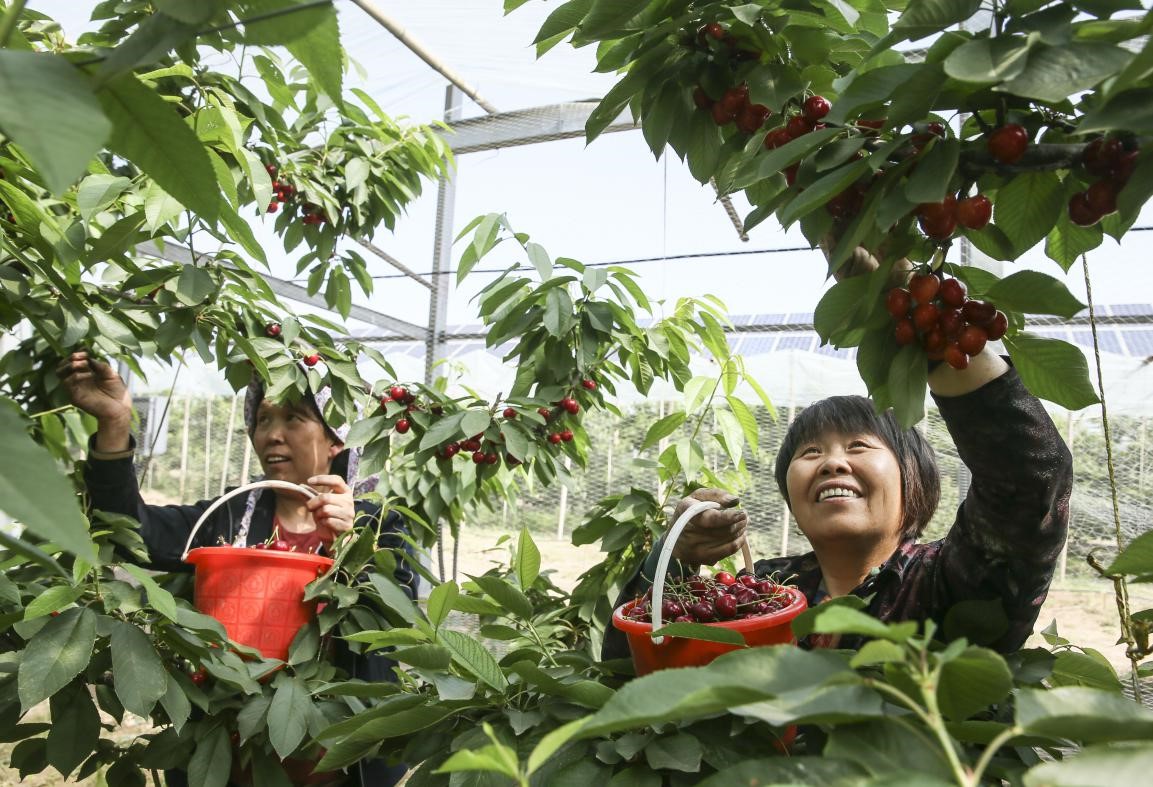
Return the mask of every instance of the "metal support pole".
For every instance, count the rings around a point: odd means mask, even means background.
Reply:
[[[568,488],[567,483],[562,483],[560,488],[558,509],[557,540],[559,541],[563,540],[568,506]],[[566,455],[563,464],[566,470],[571,470],[571,458]]]
[[[204,467],[203,490],[203,498],[206,499],[210,497],[211,455],[211,445],[212,407],[213,399],[209,396],[206,400],[206,415],[204,449]]]
[[[188,470],[189,431],[191,411],[192,397],[188,396],[185,400],[181,440],[181,450],[179,480],[179,489],[178,498],[181,503],[185,500],[186,485]]]
[[[443,351],[448,293],[450,285],[451,256],[453,240],[455,189],[455,176],[453,172],[439,178],[436,223],[429,307],[428,329],[426,335],[425,368],[425,385],[431,385],[434,377],[434,368]],[[460,93],[454,85],[446,87],[445,106],[445,121],[450,122],[460,116]]]
[[[790,520],[791,517],[789,506],[786,504],[783,508],[781,526],[780,555],[784,556],[788,554]],[[796,408],[795,402],[790,401],[788,423],[790,426],[795,418]]]
[[[1058,572],[1059,582],[1064,584],[1066,580],[1069,538],[1073,528],[1073,520],[1072,507],[1070,507],[1068,529],[1066,539],[1061,551],[1058,564]],[[1071,454],[1073,452],[1074,440],[1074,419],[1072,411],[1067,411],[1066,428],[1066,443]]]
[[[239,396],[233,396],[230,408],[228,424],[226,432],[223,459],[221,469],[219,492],[218,494],[223,495],[227,487],[228,473],[230,463],[232,443],[236,417],[237,407]]]
[[[244,440],[244,449],[241,470],[238,485],[243,485],[249,483],[251,461],[253,446],[250,438]]]

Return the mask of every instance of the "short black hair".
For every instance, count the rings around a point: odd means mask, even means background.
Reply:
[[[940,477],[934,450],[915,428],[902,429],[890,409],[878,414],[872,401],[862,396],[833,396],[818,401],[804,408],[789,427],[776,458],[775,476],[778,487],[787,505],[791,506],[787,486],[787,473],[793,457],[800,445],[828,432],[876,435],[894,452],[900,468],[903,512],[901,526],[901,538],[919,537],[935,512],[940,498]]]

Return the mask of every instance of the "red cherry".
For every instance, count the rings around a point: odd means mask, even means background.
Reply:
[[[1114,212],[1117,208],[1117,190],[1115,184],[1109,180],[1101,180],[1091,185],[1085,192],[1088,205],[1097,213],[1103,216]]]
[[[992,203],[986,196],[980,194],[960,200],[957,204],[956,213],[957,220],[960,225],[972,230],[979,230],[985,227],[991,219],[992,213]]]
[[[969,365],[969,356],[956,344],[951,344],[945,349],[944,359],[953,368],[959,370],[964,370]]]
[[[517,415],[517,411],[511,407],[506,407],[503,411],[503,417],[510,420],[515,419]]]
[[[941,311],[938,323],[947,338],[954,338],[960,334],[964,329],[966,325],[966,321],[960,308],[946,308]]]
[[[831,108],[830,102],[822,96],[814,95],[805,100],[802,111],[805,118],[814,123],[820,120],[826,116]]]
[[[923,336],[921,343],[924,350],[931,355],[935,355],[941,353],[945,349],[947,342],[946,336],[938,326],[930,328]]]
[[[962,308],[963,316],[971,324],[984,326],[993,320],[996,313],[996,309],[992,304],[977,300],[968,300]]]
[[[266,210],[267,213],[276,213],[279,208],[279,202],[274,200],[269,203]]]
[[[747,588],[752,588],[757,584],[758,580],[754,574],[744,573],[737,578],[738,582]]]
[[[409,420],[405,419],[399,419],[395,424],[395,428],[398,433],[403,434],[407,433],[411,427]]]
[[[706,25],[705,28],[706,34],[716,40],[721,40],[725,38],[726,34],[726,30],[721,24],[714,22]]]
[[[737,580],[735,576],[729,572],[722,571],[714,575],[715,581],[727,587],[735,584]]]
[[[662,603],[661,609],[663,617],[670,620],[674,619],[678,616],[685,614],[684,606],[678,601],[671,599],[665,598]]]
[[[597,384],[594,380],[590,379],[583,379],[581,382],[581,386],[587,390],[591,391],[595,391],[597,388]]]
[[[731,619],[736,616],[738,605],[737,598],[727,595],[719,598],[714,602],[714,606],[717,616],[722,619]]]
[[[561,442],[562,439],[560,433],[550,433],[547,437],[548,443],[555,445]]]
[[[285,539],[276,539],[269,544],[267,548],[272,551],[282,551],[286,552],[291,550],[290,544]]]
[[[1068,213],[1071,221],[1080,226],[1091,226],[1095,224],[1101,219],[1102,215],[1090,205],[1086,192],[1077,192],[1071,198],[1068,204]]]
[[[962,331],[957,340],[958,347],[965,353],[970,356],[974,356],[980,353],[985,347],[988,337],[988,333],[983,327],[976,325],[970,325]]]
[[[1027,148],[1029,141],[1028,131],[1018,124],[1006,124],[992,133],[987,140],[987,149],[994,159],[1003,164],[1012,164],[1021,159]]]
[[[928,331],[936,327],[939,321],[939,311],[936,305],[930,302],[919,303],[913,310],[912,315],[913,324],[919,331]]]
[[[986,327],[987,335],[988,340],[993,341],[999,340],[1005,335],[1008,325],[1007,317],[1004,313],[998,310],[993,318]]]
[[[486,454],[482,451],[478,450],[472,453],[472,461],[476,464],[483,464],[486,460]]]
[[[278,323],[273,322],[268,324],[266,327],[266,335],[270,338],[276,338],[280,336],[282,331],[282,326]]]
[[[262,542],[251,545],[249,548],[254,549],[263,550],[267,548],[266,544]]]
[[[916,330],[912,322],[909,318],[903,318],[897,321],[894,332],[897,343],[903,346],[911,344],[916,338]]]
[[[728,110],[723,101],[717,101],[710,110],[715,123],[719,126],[723,126],[733,121],[736,117],[736,112]]]
[[[789,142],[792,139],[786,127],[777,127],[769,132],[765,137],[763,144],[765,148],[770,150],[778,148]]]
[[[402,401],[408,394],[407,389],[402,386],[396,385],[389,388],[389,395],[392,400],[398,402]]]
[[[472,452],[480,450],[480,441],[474,438],[464,440],[460,444],[460,448],[467,452]]]
[[[561,407],[569,413],[574,415],[578,413],[580,409],[579,403],[574,399],[570,397],[566,397],[559,402],[559,406]]]
[[[936,296],[940,287],[941,281],[934,273],[923,273],[912,276],[909,282],[909,290],[913,298],[920,304],[924,304],[933,300]]]
[[[699,109],[706,110],[710,110],[713,106],[715,102],[704,90],[699,84],[693,91],[693,99],[694,103]]]
[[[551,416],[551,412],[549,408],[544,407],[540,407],[537,411],[540,416],[547,422]]]
[[[960,308],[964,304],[966,296],[966,289],[964,283],[955,278],[947,278],[941,282],[938,293],[940,300],[946,305],[955,308]]]
[[[764,124],[770,113],[769,108],[761,104],[747,104],[740,111],[736,119],[738,129],[744,133],[749,134],[756,133]]]
[[[790,117],[786,124],[787,131],[791,139],[795,139],[808,133],[813,130],[814,123],[802,115],[795,115]]]
[[[898,287],[896,287],[890,290],[886,298],[886,307],[890,314],[896,319],[900,319],[907,316],[912,304],[912,295],[908,290]]]
[[[275,164],[267,164],[266,167],[266,171],[270,178],[276,178],[278,170]]]
[[[783,172],[785,175],[787,186],[793,186],[797,177],[799,167],[799,163],[795,163],[787,167]]]
[[[698,622],[708,622],[714,620],[716,616],[716,610],[713,602],[706,600],[702,600],[693,604],[690,608],[690,612]]]
[[[567,430],[562,430],[559,434],[560,439],[565,442],[571,442],[574,436],[571,430],[565,429]]]
[[[1126,152],[1122,155],[1116,168],[1110,178],[1116,183],[1118,192],[1128,182],[1136,167],[1138,160],[1139,152],[1136,150]]]
[[[495,453],[485,453],[485,463],[490,465],[499,463],[499,455]]]
[[[204,668],[199,668],[190,675],[190,679],[193,684],[199,687],[204,685],[208,679],[208,674]]]
[[[303,361],[306,366],[311,367],[315,366],[320,360],[320,355],[315,353],[303,357]]]
[[[855,124],[859,127],[876,130],[880,130],[884,127],[886,120],[882,118],[880,119],[858,119]]]
[[[934,221],[921,216],[918,220],[919,225],[923,232],[930,238],[937,240],[945,240],[952,236],[955,231],[957,222],[955,218],[951,217],[937,221]]]
[[[743,83],[742,84],[731,87],[726,90],[719,102],[725,111],[733,118],[740,114],[748,103],[748,85]]]

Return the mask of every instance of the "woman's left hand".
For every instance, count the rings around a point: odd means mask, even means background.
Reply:
[[[318,475],[308,479],[307,484],[321,493],[306,502],[306,506],[311,513],[318,529],[326,529],[330,531],[334,540],[351,529],[355,520],[355,509],[352,491],[340,475]]]

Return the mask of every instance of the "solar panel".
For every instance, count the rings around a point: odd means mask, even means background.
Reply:
[[[809,351],[816,340],[816,337],[811,335],[786,335],[782,337],[778,350],[788,350],[793,349]]]
[[[1153,315],[1153,304],[1115,304],[1107,307],[1109,313],[1113,316],[1126,316]]]
[[[1129,349],[1131,354],[1138,357],[1146,357],[1153,356],[1153,330],[1137,330],[1133,331],[1127,331],[1122,333],[1125,343]]]
[[[754,324],[755,315],[751,314],[745,315],[731,315],[730,318],[734,325],[738,326],[742,326]]]
[[[737,353],[737,346],[741,343],[741,334],[727,334],[727,342],[731,352]]]
[[[741,346],[741,354],[746,356],[767,353],[772,351],[777,341],[777,337],[772,335],[756,334],[744,336],[744,341]]]
[[[1069,333],[1066,329],[1050,328],[1040,328],[1030,331],[1034,334],[1049,338],[1053,338],[1062,340],[1069,341]]]
[[[785,323],[787,314],[762,314],[754,315],[752,324],[765,325],[776,325]]]
[[[785,322],[788,324],[810,324],[813,322],[814,312],[801,312],[799,313],[789,313]]]
[[[854,348],[836,348],[831,345],[827,344],[818,346],[814,351],[818,354],[840,358],[848,358],[852,356]]]
[[[1098,334],[1099,347],[1103,351],[1118,354],[1124,354],[1120,341],[1115,330],[1099,329]],[[1074,330],[1072,334],[1074,343],[1089,348],[1093,347],[1093,341],[1092,332],[1088,330]]]

